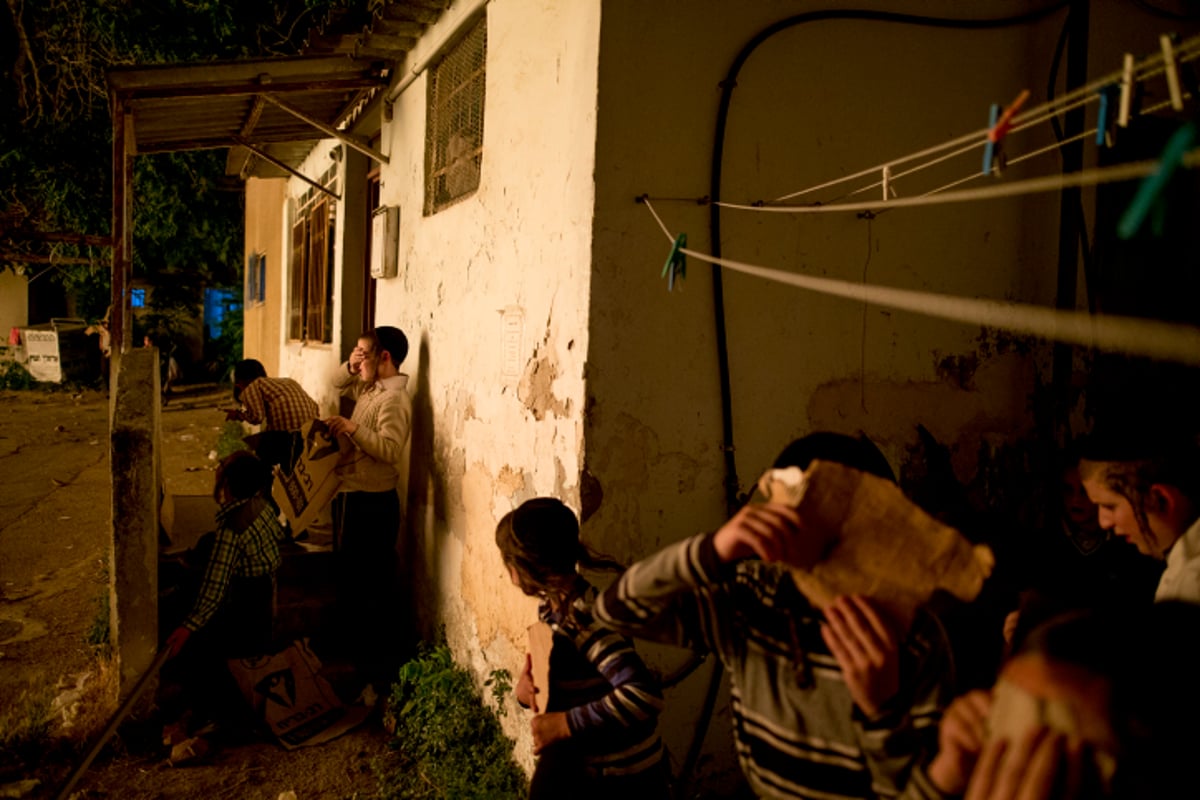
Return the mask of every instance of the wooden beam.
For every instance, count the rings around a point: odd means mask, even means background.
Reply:
[[[311,84],[324,81],[378,80],[386,65],[366,59],[348,59],[343,56],[302,56],[290,58],[253,59],[231,62],[206,62],[113,68],[108,71],[107,80],[110,91],[129,97],[142,96],[143,92],[201,88],[201,94],[220,93],[221,88],[258,86],[260,91],[263,83],[268,82],[281,86]]]
[[[265,99],[330,136],[336,138],[353,149],[380,163],[385,165],[389,163],[388,157],[373,150],[356,139],[313,117],[273,94],[264,94]]]
[[[238,84],[213,84],[171,85],[122,92],[122,98],[136,106],[138,100],[158,100],[179,98],[257,95],[268,89],[274,94],[336,92],[383,86],[387,84],[387,77],[360,77],[349,79],[325,79],[315,77],[296,81],[278,81],[273,79],[260,82],[246,82]]]
[[[373,33],[364,39],[363,44],[355,50],[360,54],[367,52],[389,52],[406,53],[416,47],[418,36],[408,36]]]

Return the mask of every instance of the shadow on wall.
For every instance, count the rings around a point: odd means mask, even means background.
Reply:
[[[439,573],[437,561],[440,555],[436,542],[436,521],[445,518],[445,487],[435,468],[437,461],[434,449],[434,419],[429,381],[430,367],[430,352],[427,334],[422,334],[418,350],[417,379],[412,392],[411,444],[404,533],[399,548],[400,562],[408,572],[409,580],[404,583],[409,596],[403,598],[413,617],[417,632],[423,640],[432,641],[437,637],[437,594],[436,577]]]

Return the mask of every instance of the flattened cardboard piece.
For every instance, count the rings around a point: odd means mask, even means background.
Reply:
[[[273,485],[272,495],[289,520],[293,533],[298,534],[313,524],[321,510],[326,507],[342,482],[336,468],[363,455],[353,448],[348,449],[330,432],[328,427],[322,420],[314,419],[305,424],[301,430],[305,442],[303,451],[292,467],[290,475],[275,469],[276,480]]]
[[[778,497],[797,497],[796,505],[804,524],[805,534],[822,537],[821,555],[815,564],[791,566],[798,589],[817,607],[824,609],[839,595],[860,594],[877,601],[906,628],[918,607],[928,601],[934,590],[940,588],[967,602],[976,598],[994,565],[994,555],[985,545],[972,545],[956,530],[937,521],[907,499],[894,483],[836,463],[814,461],[803,474],[803,481],[797,488],[784,479],[767,488]]]
[[[371,711],[365,706],[345,706],[319,672],[320,662],[308,646],[307,639],[293,643],[274,655],[228,661],[228,665],[245,699],[266,722],[277,739],[287,749],[319,744],[332,740],[362,723]]]
[[[549,707],[550,697],[550,656],[553,644],[553,631],[549,625],[540,621],[528,626],[529,652],[531,656],[534,686],[536,690],[534,711],[542,713]]]

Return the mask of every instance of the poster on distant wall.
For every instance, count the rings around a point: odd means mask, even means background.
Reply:
[[[53,330],[37,330],[28,328],[21,331],[25,346],[27,361],[26,368],[34,380],[59,383],[63,378],[59,347],[58,333]]]

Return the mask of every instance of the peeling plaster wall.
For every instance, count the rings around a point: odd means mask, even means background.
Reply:
[[[456,656],[482,679],[495,669],[509,669],[515,678],[523,663],[527,626],[536,620],[536,602],[512,586],[493,541],[496,520],[528,497],[552,494],[579,507],[591,231],[599,1],[495,0],[487,6],[488,43],[482,181],[476,193],[432,216],[423,216],[427,72],[398,98],[391,123],[385,123],[380,145],[392,162],[381,171],[381,203],[400,206],[399,275],[377,283],[376,323],[397,325],[407,332],[412,350],[405,365],[414,399],[413,436],[402,561],[413,567],[413,600],[428,636],[442,626]],[[459,26],[463,5],[456,2],[411,55],[416,64]],[[527,721],[510,698],[512,712],[504,720],[526,765],[532,760]]]
[[[708,195],[720,84],[741,47],[766,26],[790,15],[827,9],[811,2],[740,3],[694,0],[684,13],[667,13],[656,3],[606,3],[601,38],[596,210],[588,365],[585,471],[591,495],[602,498],[588,528],[593,541],[623,560],[644,556],[661,545],[719,525],[724,519],[722,424],[710,266],[689,258],[686,280],[670,294],[660,274],[671,243],[636,196],[682,199],[652,201],[672,236],[685,231],[690,249],[709,251],[709,207],[686,200]],[[923,425],[949,450],[955,474],[965,484],[977,479],[980,453],[1034,436],[1033,399],[1049,379],[1049,347],[1020,341],[998,348],[993,332],[828,297],[726,271],[724,285],[738,490],[745,492],[788,440],[815,430],[865,431],[879,443],[899,475]],[[1041,102],[1064,15],[1029,26],[974,32],[857,21],[828,21],[803,25],[775,35],[751,55],[738,76],[726,132],[721,198],[738,203],[767,200],[904,155],[984,127],[990,102],[1007,103],[1027,86]],[[852,214],[792,215],[722,211],[722,245],[725,258],[818,276],[949,294],[1054,305],[1060,198],[1047,195],[888,212],[868,220]],[[1121,52],[1152,53],[1163,22],[1111,0],[1093,4],[1090,76],[1119,69]],[[668,695],[666,742],[679,758],[689,744],[705,684],[703,670]],[[856,2],[853,7],[962,18],[1007,17],[1041,4],[989,1],[969,4]],[[728,719],[718,713],[707,740],[699,774],[716,777],[729,766]],[[923,175],[920,192],[980,170],[979,149]],[[1061,162],[1054,154],[1006,170],[1005,181],[1055,172]],[[1053,143],[1048,124],[1009,139],[1014,154]],[[810,196],[828,202],[868,180]],[[893,182],[900,196],[918,193],[912,180]],[[657,656],[670,669],[684,657],[672,650]]]

